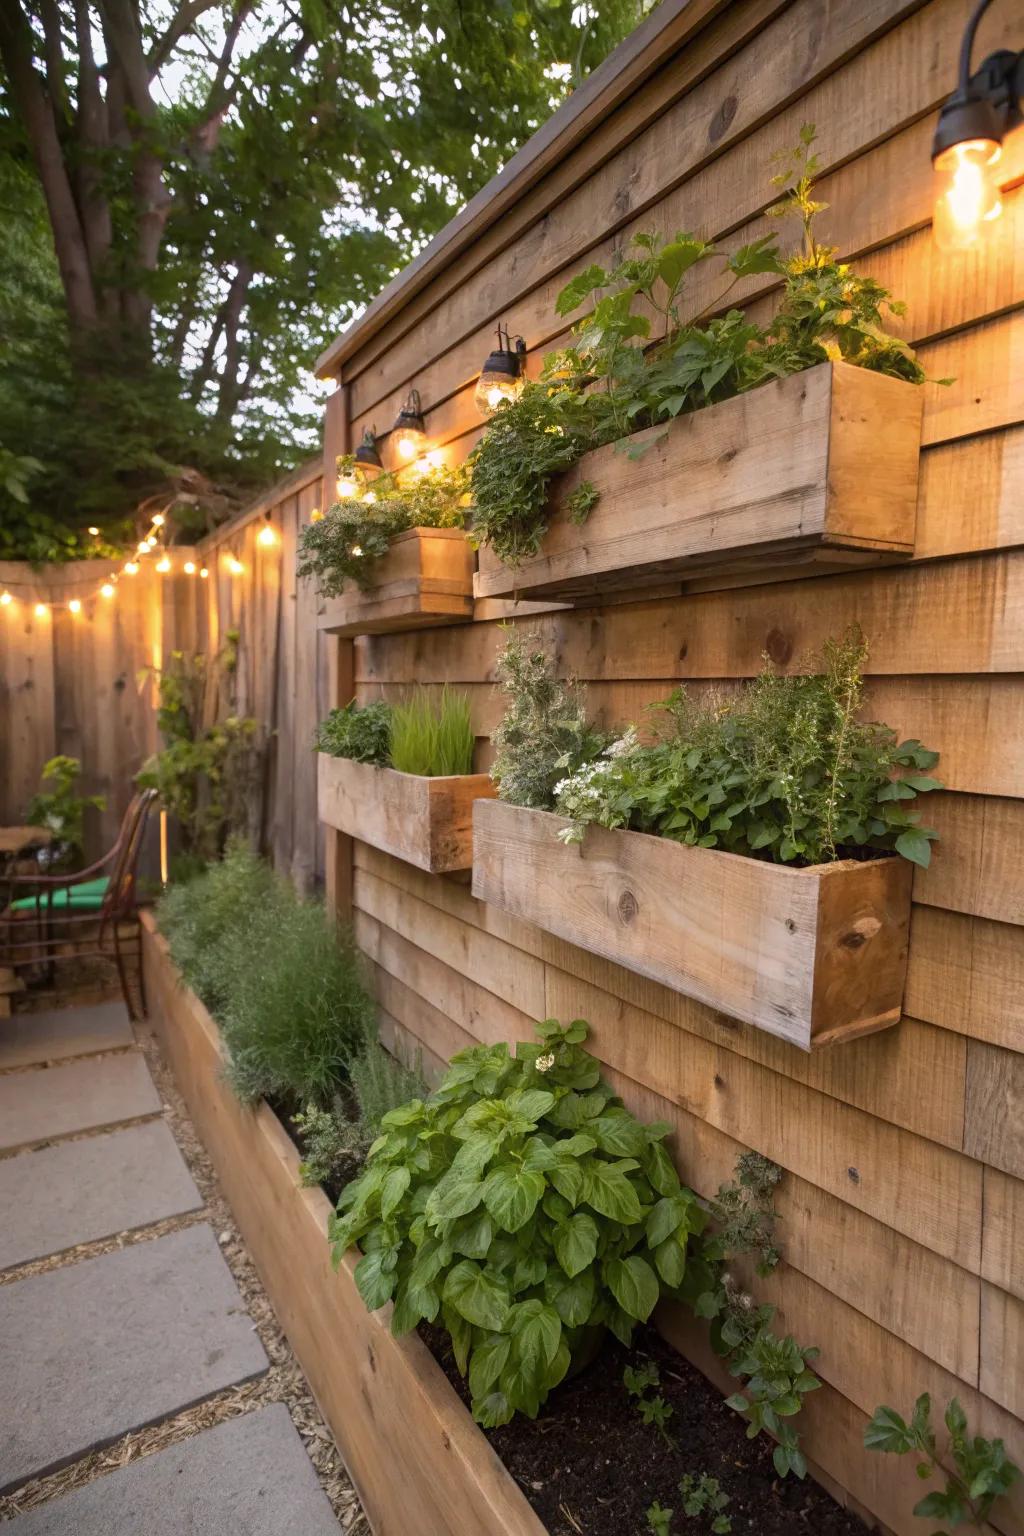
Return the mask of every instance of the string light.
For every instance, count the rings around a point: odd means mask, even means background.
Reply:
[[[161,513],[156,513],[151,520],[152,526],[159,528],[164,526],[165,520],[165,516]]]
[[[90,536],[94,537],[98,537],[100,532],[99,527],[92,525],[90,525],[87,530]]]
[[[68,603],[69,611],[73,614],[77,614],[81,612],[82,605],[80,600],[76,598],[72,598]]]
[[[40,601],[35,604],[34,612],[36,616],[41,618],[46,616],[48,612],[47,605],[43,602]]]
[[[201,579],[207,579],[209,574],[208,569],[204,566],[199,569],[199,575]]]
[[[11,604],[13,600],[12,595],[9,591],[5,590],[0,595],[0,606],[7,606]]]
[[[105,582],[100,589],[100,592],[103,597],[108,600],[113,598],[115,594],[115,587],[111,582]]]
[[[136,575],[139,569],[138,563],[134,561],[127,561],[124,566],[123,569],[125,573],[132,576]]]
[[[170,572],[172,568],[170,559],[165,555],[157,563],[155,568],[158,573],[165,574]]]
[[[232,575],[241,575],[244,571],[244,566],[235,556],[228,556],[226,560],[227,568]]]
[[[183,568],[184,573],[188,575],[194,575],[196,571],[195,563],[191,561],[185,561]]]
[[[268,520],[261,529],[257,537],[258,544],[266,548],[276,545],[277,541],[277,535],[275,530]]]
[[[148,553],[150,546],[148,540],[142,540],[137,546],[137,554],[144,555]]]

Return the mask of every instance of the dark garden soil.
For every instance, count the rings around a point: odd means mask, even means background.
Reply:
[[[771,1444],[764,1436],[748,1441],[742,1420],[728,1407],[718,1390],[649,1327],[637,1331],[635,1349],[628,1351],[610,1337],[591,1367],[557,1389],[535,1422],[518,1417],[505,1427],[484,1433],[552,1536],[648,1536],[646,1511],[654,1500],[675,1511],[671,1524],[672,1536],[707,1536],[710,1517],[685,1517],[677,1484],[684,1474],[715,1476],[731,1500],[724,1513],[731,1518],[733,1536],[865,1536],[865,1527],[811,1480],[779,1479],[772,1464]],[[655,1427],[644,1425],[623,1384],[623,1368],[653,1359],[660,1371],[660,1392],[673,1409],[667,1428],[676,1448],[670,1449]],[[470,1397],[442,1329],[423,1327],[420,1333],[464,1402]]]

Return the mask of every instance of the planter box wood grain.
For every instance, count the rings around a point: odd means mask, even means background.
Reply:
[[[571,823],[550,813],[523,809],[493,799],[474,808],[473,895],[595,953],[807,1050],[886,1028],[900,1019],[907,957],[913,867],[897,856],[796,869],[633,832],[589,828],[582,844],[563,844],[556,834]]]
[[[387,553],[373,565],[373,584],[363,591],[350,583],[340,596],[323,600],[317,623],[321,631],[343,637],[406,631],[472,620],[474,554],[461,528],[414,528],[396,536]]]
[[[481,548],[474,588],[477,597],[556,598],[581,601],[600,593],[665,586],[675,579],[695,589],[747,584],[910,556],[914,547],[923,392],[920,387],[843,363],[826,363],[636,435],[634,442],[655,441],[636,461],[609,445],[590,453],[552,485],[552,518],[541,553],[514,571],[502,565],[487,547]],[[572,525],[565,503],[583,481],[590,481],[601,495],[583,526]]]
[[[494,1532],[509,1536],[546,1536],[545,1529],[417,1335],[394,1339],[390,1332],[390,1307],[368,1314],[352,1279],[357,1252],[350,1252],[335,1272],[326,1235],[331,1204],[321,1189],[300,1186],[297,1150],[266,1103],[251,1111],[238,1103],[223,1077],[224,1050],[216,1024],[196,997],[182,983],[150,913],[143,914],[143,949],[151,1020],[280,1322],[303,1369],[360,1496],[376,1536],[473,1536]]]
[[[475,799],[495,796],[495,786],[488,773],[435,778],[413,775],[320,753],[318,768],[318,814],[324,824],[434,874],[468,869],[472,862],[472,809]]]

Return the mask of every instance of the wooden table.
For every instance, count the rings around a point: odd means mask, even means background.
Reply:
[[[38,826],[25,825],[21,826],[0,826],[0,856],[15,856],[28,846],[49,846],[53,839],[53,835],[49,830]]]

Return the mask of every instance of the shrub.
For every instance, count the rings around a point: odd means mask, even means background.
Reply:
[[[540,809],[551,809],[557,784],[600,753],[610,738],[588,724],[583,688],[573,680],[561,681],[555,676],[553,664],[537,633],[523,637],[518,629],[507,629],[505,646],[497,661],[498,674],[508,700],[505,715],[492,736],[496,756],[490,773],[498,784],[500,797],[510,803]]]
[[[84,817],[87,809],[105,810],[107,801],[105,795],[79,796],[76,792],[76,784],[81,772],[80,759],[59,754],[45,763],[40,774],[40,788],[30,801],[26,814],[28,824],[45,827],[53,834],[54,843],[50,851],[50,863],[57,865],[67,865],[81,859],[84,853]]]
[[[769,668],[735,696],[695,701],[681,687],[661,706],[668,721],[661,740],[647,747],[631,731],[600,760],[584,764],[557,784],[556,808],[574,824],[560,835],[567,841],[579,841],[588,823],[645,831],[701,847],[712,847],[786,863],[814,864],[837,859],[850,849],[891,849],[926,867],[934,831],[920,826],[911,805],[919,794],[941,786],[926,773],[938,756],[913,739],[900,743],[889,726],[858,721],[866,647],[859,633],[851,630],[842,640],[827,642],[820,674],[782,677]]]
[[[279,1097],[326,1107],[346,1079],[349,1059],[359,1047],[372,1016],[372,1006],[361,977],[357,952],[350,936],[341,937],[320,902],[300,902],[286,883],[276,883],[272,899],[251,913],[225,966],[225,998],[220,1022],[230,1055],[228,1076],[240,1098]]]
[[[453,693],[445,686],[437,700],[427,689],[417,689],[408,699],[393,706],[391,725],[391,765],[398,771],[426,776],[462,775],[472,773],[475,738],[468,695],[461,693]]]
[[[374,764],[386,764],[390,761],[391,707],[386,701],[377,701],[361,706],[353,701],[346,706],[333,709],[317,728],[316,739],[317,750],[328,755]]]
[[[520,1043],[512,1059],[506,1045],[474,1047],[455,1056],[436,1094],[387,1113],[364,1173],[343,1192],[330,1232],[336,1260],[357,1240],[365,1251],[354,1272],[360,1292],[369,1309],[395,1300],[392,1328],[397,1335],[439,1317],[451,1338],[459,1369],[468,1376],[475,1417],[487,1427],[505,1423],[518,1411],[533,1417],[570,1366],[588,1331],[606,1325],[627,1345],[636,1321],[648,1319],[660,1295],[682,1281],[690,1233],[701,1231],[705,1219],[694,1194],[683,1188],[662,1142],[669,1126],[640,1124],[602,1082],[597,1062],[580,1047],[588,1026],[579,1019],[564,1028],[552,1019],[538,1026],[539,1043]]]
[[[216,1016],[222,1011],[230,978],[231,956],[237,949],[251,912],[271,901],[276,880],[269,865],[255,855],[246,844],[239,841],[230,843],[224,858],[189,880],[170,884],[157,906],[158,923],[168,942],[173,960],[187,984]]]

